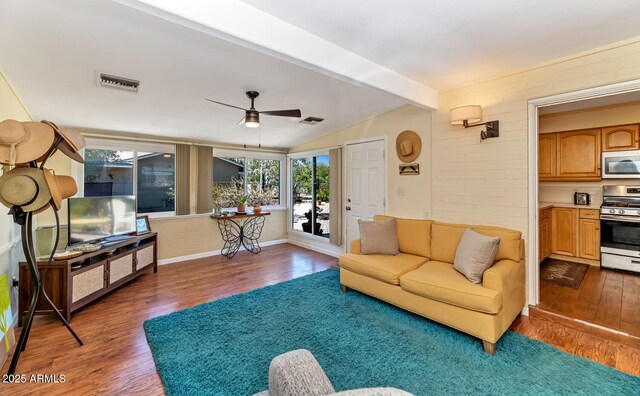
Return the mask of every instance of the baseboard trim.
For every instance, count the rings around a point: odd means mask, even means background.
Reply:
[[[158,260],[158,265],[164,265],[176,263],[191,260],[221,255],[221,249],[209,251],[188,255],[180,256],[164,259]],[[263,242],[259,242],[261,247],[265,247],[284,243],[288,243],[287,239],[278,239],[280,240],[275,240]],[[247,250],[243,247],[240,247],[240,251]]]
[[[314,245],[290,239],[288,239],[287,242],[294,245],[310,250],[325,254],[334,257],[339,258],[341,254],[330,250],[321,248]]]

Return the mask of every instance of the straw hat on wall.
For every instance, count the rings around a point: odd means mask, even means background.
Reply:
[[[396,140],[396,146],[397,154],[401,162],[407,163],[412,162],[416,160],[420,154],[422,146],[421,137],[415,132],[410,130],[406,130],[399,134]]]

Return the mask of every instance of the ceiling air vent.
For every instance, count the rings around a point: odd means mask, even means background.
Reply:
[[[111,88],[123,90],[133,92],[138,92],[140,81],[127,78],[110,75],[108,74],[100,73],[99,77],[99,81],[100,85],[107,88]]]
[[[310,116],[300,121],[300,123],[311,125],[314,125],[319,123],[323,121],[325,119],[317,117]]]

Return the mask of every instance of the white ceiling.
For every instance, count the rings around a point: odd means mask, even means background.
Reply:
[[[175,0],[2,0],[0,19],[0,64],[35,118],[53,120],[61,125],[235,144],[257,145],[260,132],[263,146],[285,148],[408,103],[437,109],[437,93],[431,87],[443,90],[518,71],[534,65],[640,35],[640,0],[614,0],[603,5],[601,0],[544,0],[530,1],[492,0],[372,0],[364,1],[227,0],[221,1]],[[300,125],[296,119],[264,117],[257,131],[237,125],[243,112],[203,101],[204,96],[243,107],[249,103],[243,92],[257,89],[261,94],[255,106],[260,110],[300,108],[304,116],[317,116],[327,119],[317,126]],[[141,80],[143,86],[138,94],[100,88],[96,82],[99,71]]]
[[[35,119],[50,119],[60,125],[211,141],[220,143],[257,145],[260,132],[263,147],[290,147],[317,136],[403,105],[406,101],[378,90],[355,85],[285,61],[204,34],[110,1],[4,0],[0,17],[1,65]],[[236,123],[245,115],[242,111],[206,102],[205,97],[247,108],[249,102],[244,93],[248,90],[260,91],[255,108],[262,110],[301,108],[303,117],[322,116],[326,121],[314,126],[298,124],[298,119],[262,116],[260,129],[250,129]],[[99,71],[142,80],[139,94],[98,87],[97,80]]]
[[[378,0],[356,1],[332,0],[315,1],[283,0],[241,0],[246,3],[354,52],[406,76],[440,90],[464,85],[511,73],[534,65],[640,35],[640,0],[544,0],[528,1],[506,0]]]

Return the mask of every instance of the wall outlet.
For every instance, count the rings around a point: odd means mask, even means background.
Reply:
[[[405,194],[405,188],[403,187],[398,187],[397,190],[397,196],[405,196],[406,192]]]
[[[424,218],[425,219],[429,219],[430,215],[430,212],[425,210],[423,214]]]
[[[11,278],[12,278],[12,282],[11,287],[13,288],[17,288],[19,284],[19,282],[16,276],[14,275],[12,275]]]

